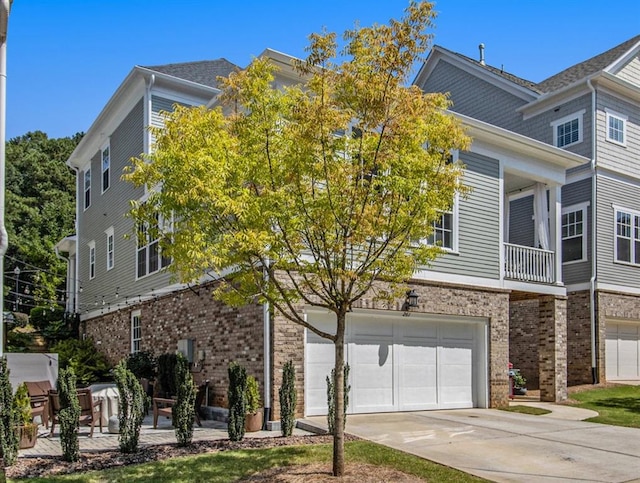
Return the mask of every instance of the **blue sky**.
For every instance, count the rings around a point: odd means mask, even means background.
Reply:
[[[51,137],[61,137],[87,130],[100,111],[134,65],[152,65],[210,59],[223,57],[243,67],[267,47],[296,56],[303,56],[308,35],[323,28],[340,33],[353,26],[356,19],[363,26],[400,17],[409,0],[330,0],[316,1],[294,0],[239,0],[233,1],[203,0],[15,0],[9,20],[7,83],[7,139],[36,130],[44,131]],[[439,15],[436,20],[435,43],[474,58],[478,57],[478,43],[485,43],[487,63],[533,81],[539,81],[563,69],[600,53],[640,33],[640,0],[619,0],[613,4],[592,0],[440,0],[435,4]]]

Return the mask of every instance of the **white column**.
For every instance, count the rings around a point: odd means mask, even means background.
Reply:
[[[561,215],[562,211],[561,200],[561,186],[557,186],[549,188],[549,201],[550,249],[555,252],[555,265],[554,269],[555,275],[555,282],[558,286],[563,284],[562,275],[562,219]]]

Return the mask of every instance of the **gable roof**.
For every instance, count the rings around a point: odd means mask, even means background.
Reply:
[[[206,86],[215,88],[219,87],[218,76],[226,77],[239,67],[223,58],[219,59],[202,61],[169,64],[154,66],[142,66],[145,68],[160,73],[200,84]]]
[[[638,35],[604,52],[564,70],[548,78],[537,84],[537,89],[545,93],[554,91],[562,88],[594,74],[605,69],[613,63],[635,45],[640,42],[640,35]]]

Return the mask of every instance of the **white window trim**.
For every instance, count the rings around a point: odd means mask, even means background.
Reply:
[[[114,227],[112,226],[105,231],[106,237],[106,267],[107,271],[113,269],[115,264],[115,246]],[[111,244],[109,243],[111,239]]]
[[[628,116],[623,115],[615,111],[605,108],[606,118],[605,125],[606,139],[607,141],[620,146],[626,147],[627,137],[627,132]],[[622,142],[614,139],[609,136],[609,122],[611,117],[621,120],[623,123],[623,127],[622,132],[624,141]]]
[[[557,130],[558,126],[566,123],[576,119],[578,120],[578,140],[572,143],[564,145],[559,148],[563,149],[581,143],[583,140],[583,116],[586,111],[585,108],[581,110],[549,123],[553,130],[553,145],[558,147],[558,135]]]
[[[453,205],[451,210],[444,212],[452,214],[452,248],[442,246],[438,247],[445,252],[451,254],[459,254],[459,196],[456,192],[454,199]],[[424,244],[431,245],[428,238],[424,238]]]
[[[164,264],[163,261],[162,249],[160,246],[160,236],[153,240],[149,240],[148,236],[145,245],[142,247],[139,246],[138,234],[136,234],[135,266],[136,280],[140,280],[157,273],[161,272],[164,268],[168,267],[171,263]],[[153,242],[158,242],[158,269],[149,272],[149,248]],[[138,270],[138,257],[139,251],[144,248],[146,251],[146,271],[144,275],[139,275]],[[158,225],[163,231],[166,230],[168,225],[170,232],[172,229],[172,222],[167,222],[162,216],[158,216]],[[145,233],[148,234],[148,226]]]
[[[91,166],[84,170],[83,179],[83,211],[86,211],[91,205],[91,188],[92,180]],[[86,183],[87,177],[87,172],[89,175],[89,183],[88,188]],[[87,201],[87,192],[89,192],[88,204]]]
[[[89,251],[89,279],[91,280],[95,278],[96,274],[96,248],[95,241],[93,240],[88,243]]]
[[[560,214],[563,215],[573,212],[582,211],[583,226],[582,241],[582,258],[578,260],[574,260],[566,262],[563,262],[563,265],[569,265],[584,262],[588,260],[588,255],[587,251],[588,243],[587,245],[588,231],[588,220],[587,216],[588,212],[588,207],[590,206],[590,202],[585,202],[565,207],[563,207]],[[563,240],[561,236],[561,247]]]
[[[110,143],[107,143],[101,148],[100,153],[100,157],[101,189],[102,187],[101,193],[103,193],[109,189],[111,185],[110,174],[111,176],[111,154]],[[109,165],[107,169],[108,171],[108,185],[105,189],[104,184],[104,175],[105,171],[103,162],[104,151],[108,149],[109,151]]]
[[[613,262],[617,264],[638,267],[640,264],[634,263],[633,261],[627,262],[618,260],[617,255],[617,212],[622,212],[630,214],[633,217],[640,217],[640,211],[630,209],[616,205],[612,205],[614,213],[613,220]],[[635,260],[634,237],[634,223],[632,218],[631,225],[631,250],[630,259]]]
[[[141,341],[142,341],[141,332],[141,310],[136,310],[131,313],[130,334],[130,340],[131,344],[130,348],[132,354],[140,351]],[[136,339],[134,336],[134,331],[135,329],[134,322],[137,318],[138,324],[138,329],[140,332],[140,337]],[[138,350],[135,349],[135,342],[138,342]]]

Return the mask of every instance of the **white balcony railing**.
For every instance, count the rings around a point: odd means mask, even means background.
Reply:
[[[556,278],[554,269],[555,265],[555,253],[552,251],[529,247],[505,243],[505,278],[513,279],[521,281],[544,283],[554,283]]]

